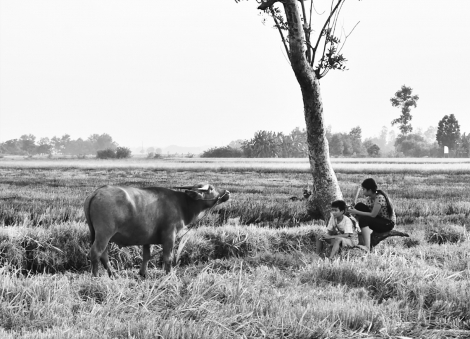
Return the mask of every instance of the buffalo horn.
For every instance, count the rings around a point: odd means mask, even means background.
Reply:
[[[209,185],[204,185],[204,186],[200,188],[196,188],[200,191],[208,191],[209,189]]]
[[[188,190],[193,188],[195,186],[178,186],[176,187],[172,187],[175,189],[183,189]]]

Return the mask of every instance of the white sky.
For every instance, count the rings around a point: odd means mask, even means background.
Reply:
[[[130,147],[142,145],[162,147],[173,144],[188,146],[225,145],[233,140],[250,138],[259,129],[288,132],[298,126],[305,127],[300,89],[284,55],[279,35],[270,22],[263,26],[254,0],[236,4],[234,0],[172,1],[62,1],[0,0],[0,142],[31,133],[39,138],[69,134],[74,138],[86,138],[93,133],[108,133],[121,145]],[[345,29],[350,30],[356,22],[361,21],[344,48],[348,72],[331,71],[321,82],[327,124],[331,124],[334,132],[346,131],[360,124],[364,137],[378,135],[382,126],[399,116],[399,109],[392,107],[389,100],[404,83],[420,96],[417,109],[412,110],[414,128],[435,125],[446,114],[455,114],[461,125],[461,132],[470,132],[470,118],[467,107],[470,85],[470,19],[470,0],[437,1],[421,0],[347,0],[342,16]],[[330,2],[320,0],[316,10],[324,11]]]

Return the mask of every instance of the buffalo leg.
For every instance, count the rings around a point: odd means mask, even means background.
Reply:
[[[140,269],[139,273],[142,277],[146,277],[147,275],[147,266],[148,262],[151,258],[150,251],[150,245],[143,245],[143,260]]]
[[[105,251],[106,251],[109,239],[101,239],[97,237],[94,242],[91,248],[90,254],[92,267],[92,275],[95,277],[99,276],[98,275],[99,263],[102,262],[102,256]],[[107,252],[106,254],[106,260],[107,258]]]
[[[163,261],[165,272],[168,273],[171,271],[171,262],[174,244],[174,237],[175,239],[174,232],[171,237],[165,241],[162,247],[163,247]]]
[[[109,277],[115,277],[115,273],[111,266],[109,262],[108,253],[108,248],[106,248],[102,254],[100,258],[100,260],[103,266],[104,266],[108,273]]]

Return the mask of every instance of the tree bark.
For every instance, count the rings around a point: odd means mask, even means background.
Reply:
[[[309,212],[316,218],[324,219],[328,219],[332,201],[342,199],[342,194],[337,179],[330,162],[328,142],[326,138],[326,133],[323,116],[323,106],[320,91],[320,84],[312,68],[306,58],[306,52],[305,36],[298,6],[296,0],[284,0],[282,3],[284,7],[289,29],[289,37],[290,57],[291,65],[300,86],[302,94],[304,106],[304,112],[307,130],[307,140],[310,166],[313,178],[313,186],[312,195],[307,203]]]

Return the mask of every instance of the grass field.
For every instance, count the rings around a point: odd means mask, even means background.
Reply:
[[[410,239],[393,238],[382,242],[373,253],[367,255],[357,250],[344,251],[336,260],[328,261],[314,254],[315,235],[323,229],[322,223],[310,220],[303,202],[290,202],[289,197],[298,196],[311,180],[306,159],[268,159],[264,161],[188,159],[157,161],[141,159],[122,161],[0,159],[0,271],[0,338],[400,338],[470,338],[470,241],[469,237],[470,193],[470,163],[448,159],[384,159],[372,160],[332,159],[345,200],[351,201],[358,184],[366,177],[373,176],[394,200],[398,218],[398,229],[410,233]],[[102,184],[152,185],[168,187],[197,183],[208,182],[232,192],[231,198],[189,232],[187,240],[177,244],[176,267],[170,275],[163,275],[159,257],[150,264],[150,277],[143,281],[135,275],[141,259],[139,249],[110,247],[112,265],[119,270],[119,279],[110,280],[101,269],[101,278],[90,278],[88,257],[89,243],[82,207],[85,196]],[[229,224],[229,218],[240,218],[240,225]]]
[[[145,169],[153,171],[189,171],[196,172],[205,171],[228,172],[242,172],[251,171],[267,173],[281,172],[306,173],[310,172],[308,159],[279,159],[273,158],[261,159],[249,158],[239,159],[187,158],[147,159],[143,157],[135,157],[124,160],[71,159],[60,159],[52,160],[45,158],[27,158],[17,156],[0,159],[0,168],[24,168],[47,169],[54,168],[99,169]],[[332,164],[334,169],[343,173],[356,173],[360,174],[367,173],[395,174],[402,173],[447,173],[464,174],[470,172],[470,159],[440,158],[332,158]]]

